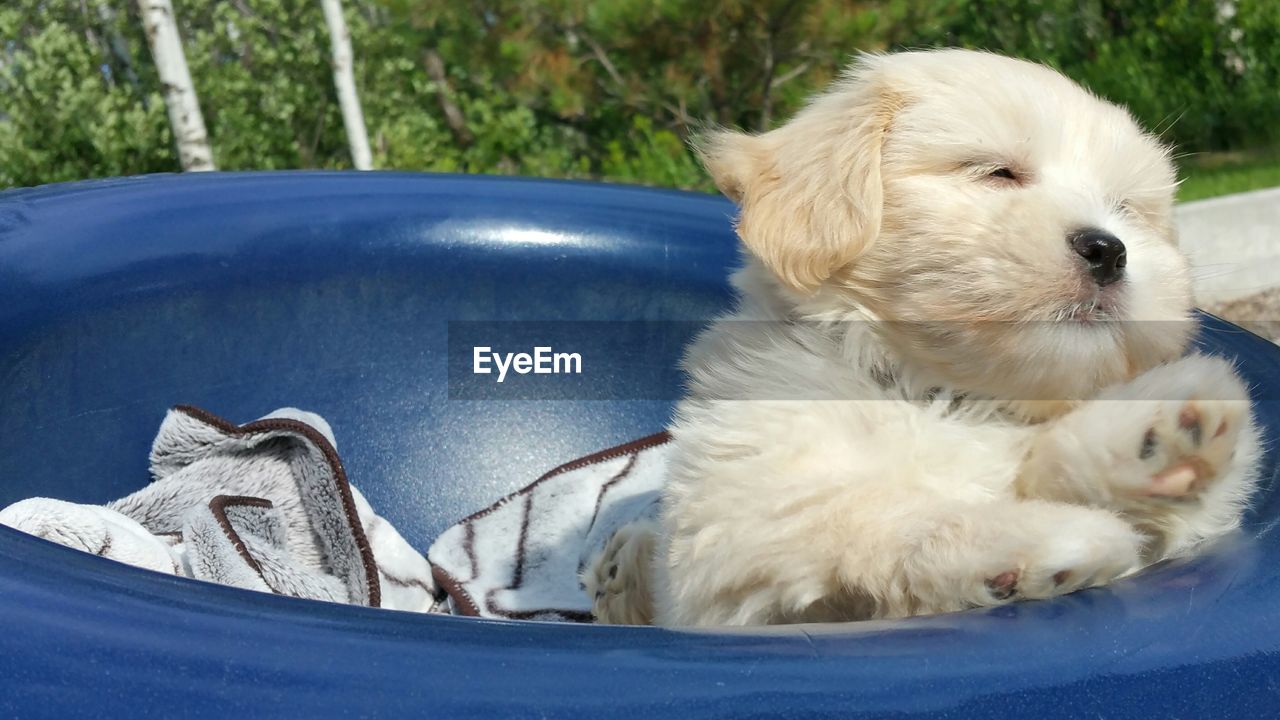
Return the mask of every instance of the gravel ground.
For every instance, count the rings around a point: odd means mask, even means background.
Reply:
[[[1234,300],[1206,305],[1204,309],[1209,312],[1239,325],[1274,342],[1280,342],[1280,287],[1265,291]]]

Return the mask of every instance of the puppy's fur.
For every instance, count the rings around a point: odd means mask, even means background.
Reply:
[[[688,349],[689,388],[672,427],[674,455],[659,524],[625,527],[583,577],[602,621],[673,625],[738,625],[902,617],[1055,595],[1109,582],[1156,560],[1182,554],[1236,527],[1255,480],[1259,444],[1244,386],[1227,361],[1184,353],[1193,327],[1187,262],[1176,246],[1171,215],[1175,176],[1166,151],[1126,114],[1045,67],[984,53],[946,50],[863,57],[834,85],[783,127],[759,136],[719,131],[701,145],[703,158],[721,190],[738,204],[746,265],[734,278],[741,302]],[[1087,227],[1121,238],[1129,260],[1120,281],[1100,287],[1068,239]]]

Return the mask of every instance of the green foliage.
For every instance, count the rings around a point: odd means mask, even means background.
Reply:
[[[944,44],[988,49],[1051,64],[1104,97],[1126,105],[1145,126],[1181,148],[1198,151],[1245,147],[1280,142],[1275,118],[1280,109],[1280,4],[1272,0],[1237,0],[1227,3],[1181,0],[953,0],[934,3],[930,22],[923,22],[898,42],[908,45]]]
[[[711,189],[686,142],[703,127],[717,123],[761,132],[787,118],[858,49],[956,44],[993,49],[1051,63],[1101,94],[1130,106],[1140,120],[1189,152],[1275,143],[1280,113],[1280,4],[1271,0],[1236,0],[1233,4],[1181,0],[619,0],[344,0],[375,168],[595,178],[689,188]],[[89,177],[178,170],[164,105],[134,0],[6,0],[0,10],[0,187]],[[187,57],[219,169],[344,168],[351,164],[331,76],[328,35],[318,0],[173,0]]]
[[[877,14],[834,0],[657,0],[471,0],[345,0],[361,97],[377,167],[601,178],[685,187],[710,187],[685,143],[706,122],[765,129],[793,111],[806,94],[836,71],[846,50],[871,43]],[[133,0],[9,0],[0,17],[0,185],[20,185],[91,176],[177,170],[163,104]],[[315,0],[173,0],[184,46],[218,166],[226,170],[349,166],[345,137],[332,87],[327,31]],[[441,73],[429,73],[427,53],[434,51]],[[445,105],[453,105],[461,122],[451,121]]]
[[[165,107],[161,98],[135,75],[146,72],[121,58],[135,57],[146,48],[139,25],[122,16],[107,20],[64,7],[70,3],[49,5],[37,0],[12,0],[0,10],[0,37],[8,40],[0,51],[0,187],[70,180],[96,175],[123,175],[176,169]],[[28,19],[39,11],[45,20],[37,26]],[[110,37],[114,34],[120,40],[113,49]]]
[[[1178,199],[1183,202],[1263,188],[1280,186],[1280,153],[1273,151],[1269,153],[1227,153],[1187,158],[1183,166],[1184,179],[1178,190]]]
[[[601,173],[606,177],[625,182],[670,186],[688,186],[694,183],[701,173],[700,167],[690,153],[686,152],[685,144],[674,132],[664,129],[655,129],[651,120],[646,117],[636,117],[628,141],[617,139],[610,141],[606,148],[606,154],[602,161]]]
[[[472,170],[592,177],[655,184],[706,188],[710,185],[685,144],[689,136],[710,122],[765,130],[797,108],[807,94],[835,73],[849,49],[871,43],[878,14],[859,5],[829,0],[611,0],[480,0],[471,3],[386,0],[389,24],[407,48],[434,48],[448,71],[445,86],[431,81],[419,111],[435,112],[442,90],[463,109],[474,144],[454,142],[459,158],[449,166]],[[390,130],[374,146],[386,149],[387,159],[397,163],[403,152],[391,146],[406,136]],[[423,121],[386,115],[391,127]],[[501,149],[492,148],[494,130],[502,134]]]
[[[224,170],[349,167],[340,111],[336,102],[329,59],[329,39],[319,3],[312,0],[286,0],[230,2],[223,0],[174,0],[175,14],[180,18],[185,52],[205,119],[216,163]]]

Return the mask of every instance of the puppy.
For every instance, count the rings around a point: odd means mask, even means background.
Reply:
[[[1260,445],[1244,386],[1226,360],[1185,353],[1193,329],[1188,264],[1175,242],[1171,211],[1176,180],[1168,152],[1125,113],[1044,66],[984,53],[942,50],[865,56],[786,125],[758,137],[724,130],[710,135],[699,149],[719,188],[741,207],[737,228],[747,259],[733,280],[741,298],[735,310],[715,322],[686,353],[688,389],[671,428],[674,446],[660,523],[623,528],[584,578],[599,620],[679,626],[744,625],[905,617],[1053,596],[1110,582],[1150,563],[1188,553],[1237,527],[1255,480]]]

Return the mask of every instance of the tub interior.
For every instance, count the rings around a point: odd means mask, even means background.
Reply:
[[[413,545],[423,550],[443,528],[564,461],[654,432],[666,423],[680,384],[674,369],[685,338],[730,302],[724,278],[737,259],[729,203],[711,196],[573,183],[381,173],[279,173],[133,178],[0,193],[0,505],[36,495],[100,504],[145,485],[148,446],[167,407],[186,402],[242,423],[285,404],[320,412],[332,423],[349,477]],[[1274,714],[1273,680],[1280,671],[1280,554],[1274,446],[1280,421],[1280,350],[1253,335],[1206,316],[1202,347],[1234,358],[1249,383],[1269,442],[1262,483],[1241,533],[1187,560],[1166,563],[1110,586],[1045,601],[901,621],[698,631],[490,621],[385,611],[268,595],[150,573],[0,528],[0,713],[11,715],[168,717],[177,706],[193,717],[401,715],[455,717],[720,717],[746,715],[905,717],[1267,717]],[[593,366],[569,392],[489,396],[460,379],[455,341],[495,320],[526,344],[545,332],[570,339]]]
[[[570,183],[421,176],[261,175],[137,179],[5,194],[0,223],[0,497],[0,505],[38,494],[86,503],[109,502],[146,484],[149,443],[167,407],[191,403],[239,423],[285,405],[316,411],[330,420],[350,479],[414,546],[424,550],[443,529],[565,461],[663,429],[679,389],[680,334],[688,335],[731,303],[724,276],[737,260],[729,203],[711,196]],[[644,322],[680,328],[663,342],[645,344],[639,365],[636,346],[578,332],[579,350],[593,367],[658,368],[651,392],[618,392],[625,371],[586,373],[574,392],[560,399],[460,398],[449,336],[463,334],[457,324],[505,321],[536,338],[538,323]],[[1217,351],[1257,356],[1243,365],[1269,424],[1280,382],[1273,353],[1248,333],[1219,324],[1208,344]],[[1249,528],[1267,528],[1273,504],[1269,483],[1250,512]]]
[[[593,368],[561,399],[450,397],[447,354],[450,322],[554,322],[562,339],[575,321],[677,321],[692,329],[728,304],[723,272],[734,256],[729,204],[709,196],[546,182],[496,181],[496,193],[464,178],[313,176],[300,185],[269,175],[96,183],[76,193],[10,192],[0,237],[0,484],[0,506],[36,494],[95,504],[125,495],[147,483],[147,449],[167,407],[194,404],[238,423],[288,405],[320,413],[332,424],[349,477],[414,546],[423,548],[447,526],[567,460],[663,429],[678,387],[678,375],[667,371],[650,393],[614,392],[609,359],[630,349],[576,333],[586,346],[575,348]],[[681,347],[672,342],[647,347],[647,364],[674,369]],[[511,325],[533,339],[537,326]]]

